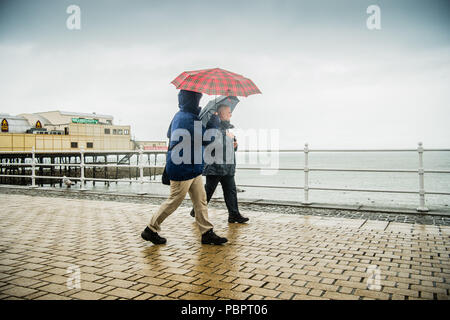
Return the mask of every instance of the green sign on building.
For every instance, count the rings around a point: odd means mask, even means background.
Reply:
[[[96,119],[92,119],[76,118],[72,118],[72,123],[77,123],[94,124],[98,124],[98,120]]]

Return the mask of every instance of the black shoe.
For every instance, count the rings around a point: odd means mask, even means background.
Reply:
[[[226,238],[220,237],[215,234],[211,228],[210,230],[203,234],[201,240],[202,244],[209,244],[220,245],[226,243],[228,240]]]
[[[229,216],[228,221],[230,223],[245,223],[250,220],[249,219],[249,218],[244,217],[240,215],[235,215],[237,216]]]
[[[193,208],[190,213],[191,218],[192,217],[195,217],[195,212]]]
[[[152,231],[150,228],[146,227],[144,231],[141,233],[141,237],[145,240],[147,241],[151,241],[154,244],[165,244],[167,240],[164,238],[159,236],[158,233]]]

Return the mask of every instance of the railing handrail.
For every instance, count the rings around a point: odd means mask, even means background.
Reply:
[[[97,154],[139,154],[140,150],[94,150],[89,149],[82,152],[86,155]],[[74,154],[79,155],[81,152],[81,150],[53,150],[49,151],[41,150],[36,150],[34,153],[36,154]],[[34,151],[31,150],[19,151],[7,151],[1,150],[0,154],[30,154]],[[157,154],[163,154],[167,153],[167,150],[143,150],[142,153]]]
[[[321,171],[344,172],[380,172],[403,173],[418,173],[419,169],[368,169],[363,168],[359,169],[343,168],[309,168],[309,171]],[[263,167],[236,167],[236,170],[247,170],[286,171],[303,171],[304,167],[284,167],[279,168]],[[85,162],[84,167],[102,167],[113,168],[117,167],[124,168],[137,168],[141,167],[141,164],[132,165],[134,164],[104,164],[93,162]],[[67,166],[76,167],[80,167],[82,163],[35,163],[35,166],[50,167],[62,167]],[[7,167],[32,167],[32,163],[4,163],[0,162],[0,167],[4,166]],[[432,170],[424,169],[424,173],[450,173],[450,170]],[[164,168],[164,166],[142,165],[143,168]]]
[[[308,149],[308,152],[417,152],[417,149]],[[236,152],[248,153],[251,152],[282,153],[294,153],[305,152],[304,149],[281,149],[277,150],[273,149],[260,149],[256,150],[237,150]],[[428,148],[423,150],[429,152],[438,151],[446,151],[450,152],[450,149],[444,148]]]
[[[389,193],[414,194],[419,194],[421,191],[407,190],[391,190],[369,189],[336,188],[309,187],[310,190],[331,191],[345,191],[366,192]],[[242,187],[269,188],[278,189],[293,189],[304,190],[304,187],[300,186],[287,186],[265,185],[256,185],[238,184],[235,186]],[[133,182],[139,182],[139,180],[133,179],[119,179],[97,178],[84,178],[84,180],[92,181],[105,182],[105,181],[112,182],[117,182],[117,181],[130,183]],[[23,175],[8,175],[0,174],[0,177],[5,177],[26,178],[31,179],[31,176]],[[63,177],[53,176],[35,176],[35,178],[61,180]],[[446,192],[426,191],[425,194],[438,195],[450,195],[450,192]],[[143,180],[143,183],[160,183],[159,181],[149,180]],[[74,180],[81,180],[81,177],[76,177],[68,176],[69,179]]]
[[[417,149],[309,149],[308,152],[417,152]],[[270,153],[294,153],[305,152],[304,149],[263,149],[253,150],[237,150],[238,153],[248,153],[252,152],[259,153],[263,152]],[[97,154],[139,154],[139,150],[85,150],[84,155]],[[80,150],[53,150],[49,151],[41,150],[37,150],[33,153],[38,154],[80,154]],[[33,150],[15,151],[7,151],[1,150],[0,154],[31,154]],[[424,147],[423,151],[428,152],[432,152],[436,151],[441,152],[450,152],[450,148],[431,148],[425,149]],[[168,150],[143,150],[143,153],[158,154],[165,154]]]

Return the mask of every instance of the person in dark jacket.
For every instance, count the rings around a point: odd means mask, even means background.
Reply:
[[[218,128],[220,130],[223,141],[223,159],[222,163],[215,162],[210,164],[206,164],[203,171],[203,175],[206,176],[206,182],[205,186],[207,197],[207,202],[209,202],[216,189],[219,182],[221,183],[225,201],[228,211],[228,223],[246,223],[249,219],[241,215],[238,208],[237,191],[234,177],[236,165],[235,151],[237,150],[237,141],[234,135],[228,130],[234,127],[230,123],[230,121],[232,114],[230,107],[226,105],[221,105],[217,108],[220,120],[220,124],[217,127],[217,123],[214,118],[208,122],[209,126]],[[197,213],[194,206],[190,213],[192,217],[196,217]]]
[[[196,218],[197,224],[202,235],[201,242],[204,244],[222,244],[227,242],[227,239],[218,236],[214,233],[212,224],[208,219],[207,200],[205,191],[202,180],[203,162],[203,135],[206,129],[202,125],[198,116],[201,109],[198,104],[203,94],[185,90],[180,90],[178,97],[180,110],[175,115],[168,130],[169,144],[169,150],[167,154],[166,171],[170,181],[170,197],[161,205],[159,209],[152,217],[149,224],[141,234],[142,238],[155,244],[162,244],[166,243],[166,239],[159,236],[160,226],[164,220],[178,208],[188,192],[197,213]],[[183,151],[190,153],[190,159],[180,162],[179,159],[183,157]],[[213,127],[218,125],[219,121],[216,115],[211,122]],[[190,150],[180,149],[176,147],[189,145],[190,141]],[[183,139],[191,139],[187,142]],[[194,141],[197,139],[201,139],[201,141]]]

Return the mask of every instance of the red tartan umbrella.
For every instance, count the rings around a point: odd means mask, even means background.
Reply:
[[[171,83],[175,85],[177,89],[181,89],[208,94],[209,95],[238,96],[244,96],[246,97],[252,94],[262,93],[251,80],[240,75],[220,68],[215,68],[213,69],[209,69],[190,71],[186,71],[182,73],[175,79]]]

